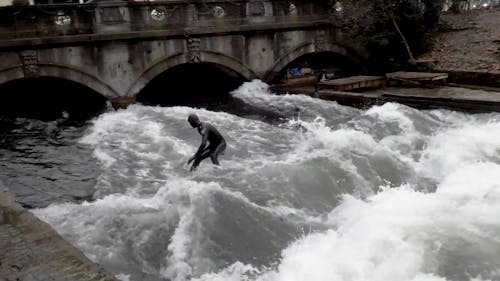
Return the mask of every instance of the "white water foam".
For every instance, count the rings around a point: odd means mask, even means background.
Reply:
[[[119,275],[122,280],[315,280],[363,281],[392,280],[412,281],[473,280],[500,280],[500,222],[497,218],[500,208],[500,187],[497,180],[499,174],[500,120],[497,115],[470,115],[445,111],[419,111],[392,103],[362,111],[303,96],[270,96],[265,84],[256,81],[243,85],[234,95],[256,106],[276,111],[294,119],[278,126],[222,113],[184,107],[162,108],[138,106],[101,116],[83,142],[94,147],[94,154],[103,164],[103,174],[98,181],[95,202],[55,205],[35,212],[81,249],[88,256]],[[204,163],[197,173],[188,176],[182,164],[196,149],[200,138],[184,120],[191,111],[220,129],[228,141],[228,148],[218,169]],[[282,241],[276,225],[284,228],[290,225],[311,226],[313,231],[303,231],[301,237],[287,240],[290,244],[276,248],[281,257],[264,262],[241,258],[260,245],[241,240],[230,240],[238,245],[215,244],[213,236],[237,237],[249,233],[269,233],[259,244],[272,245]],[[230,253],[235,255],[221,260],[210,249],[222,249],[217,255]],[[244,218],[250,218],[244,227],[237,223]],[[297,119],[296,108],[304,114]],[[231,251],[241,245],[241,252]],[[218,234],[217,229],[231,232]]]
[[[268,271],[237,263],[218,273],[207,274],[196,280],[245,280],[259,272],[258,276],[250,280],[353,280],[357,281],[376,280],[426,280],[430,281],[461,280],[465,275],[470,277],[466,280],[498,280],[500,276],[500,265],[498,261],[500,225],[497,215],[500,211],[500,185],[496,180],[500,172],[500,165],[496,164],[477,163],[461,168],[448,176],[434,193],[420,193],[407,186],[383,189],[366,201],[346,195],[340,205],[328,215],[328,220],[336,227],[324,233],[317,233],[308,235],[294,243],[282,252],[282,260],[275,270]],[[458,256],[464,256],[472,260],[458,261],[454,268],[457,272],[458,279],[448,278],[439,275],[447,265],[442,263],[453,257],[446,256],[449,251]],[[483,272],[475,272],[474,265],[476,263],[487,262]],[[459,241],[462,248],[455,248],[454,241]],[[486,279],[482,279],[481,274],[487,274]],[[471,180],[471,176],[479,180]]]
[[[232,92],[232,96],[241,100],[248,104],[262,109],[269,110],[289,118],[293,117],[308,118],[314,118],[319,115],[328,116],[330,120],[344,119],[358,113],[360,111],[353,108],[342,106],[332,101],[327,102],[305,95],[278,95],[272,94],[267,84],[259,80],[252,80],[254,81],[244,83],[237,89]]]
[[[500,122],[485,122],[471,121],[460,126],[444,130],[440,132],[432,138],[423,154],[421,162],[421,172],[427,176],[434,179],[441,179],[461,166],[477,162],[488,162],[492,161],[498,163],[500,160]]]
[[[54,225],[59,233],[71,241],[87,255],[92,260],[115,270],[125,272],[122,276],[127,276],[129,268],[139,268],[144,273],[176,280],[186,280],[193,274],[198,274],[210,268],[211,261],[201,253],[205,251],[203,223],[213,210],[211,197],[215,193],[224,191],[216,184],[202,184],[195,182],[183,180],[175,180],[161,187],[154,196],[141,198],[126,195],[114,194],[92,202],[85,202],[79,205],[73,204],[52,205],[47,208],[34,211],[36,215]],[[162,245],[154,241],[164,239],[165,248],[151,248]],[[172,237],[165,235],[174,229]],[[155,263],[161,263],[159,270]],[[170,240],[168,247],[165,243]]]
[[[500,185],[497,180],[500,173],[500,136],[498,116],[494,116],[486,121],[480,116],[476,118],[463,114],[441,111],[434,111],[422,116],[435,125],[439,132],[433,135],[422,135],[400,105],[388,104],[367,110],[365,115],[377,118],[382,122],[393,122],[399,125],[400,134],[387,136],[378,141],[364,133],[371,130],[329,129],[321,117],[311,122],[293,121],[306,129],[308,140],[290,157],[297,161],[304,161],[303,157],[316,158],[320,156],[335,157],[342,151],[347,150],[347,154],[360,153],[367,156],[377,149],[381,149],[406,163],[422,176],[430,177],[438,182],[437,191],[430,193],[418,192],[414,186],[405,185],[395,188],[384,188],[365,200],[348,195],[344,196],[341,204],[328,215],[328,223],[335,226],[328,231],[307,235],[283,251],[281,261],[275,269],[258,268],[240,263],[235,263],[218,273],[208,273],[195,280],[404,280],[425,280],[429,281],[456,280],[499,280],[500,222],[497,218],[500,208]],[[415,143],[421,141],[425,143],[423,152],[412,155],[404,155],[413,151],[400,147],[415,147]]]

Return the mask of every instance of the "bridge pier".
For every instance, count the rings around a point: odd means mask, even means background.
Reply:
[[[117,98],[111,99],[110,101],[112,105],[115,110],[120,109],[125,109],[129,106],[136,103],[136,98],[134,97],[119,97]]]

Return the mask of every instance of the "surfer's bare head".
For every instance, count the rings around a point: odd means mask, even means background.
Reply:
[[[194,114],[190,114],[187,119],[190,124],[193,128],[199,127],[201,124],[201,123],[198,117]]]

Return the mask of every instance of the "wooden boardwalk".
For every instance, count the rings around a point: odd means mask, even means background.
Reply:
[[[478,86],[470,87],[453,84],[441,87],[420,87],[424,86],[433,86],[437,84],[446,84],[448,73],[407,72],[402,71],[389,73],[384,76],[354,76],[345,78],[322,81],[314,85],[280,85],[280,87],[271,87],[272,92],[281,93],[304,94],[328,100],[332,100],[344,105],[363,107],[388,102],[395,102],[422,109],[443,108],[473,112],[500,112],[500,87],[484,87]],[[405,84],[419,87],[391,87],[395,85]],[[356,89],[364,89],[364,92],[352,92]]]
[[[434,84],[439,83],[444,84],[448,77],[448,73],[437,73],[415,72],[406,72],[401,71],[397,72],[394,72],[386,74],[387,79],[401,83],[415,85],[427,85],[434,86]]]
[[[318,89],[329,89],[337,91],[345,91],[357,89],[368,88],[380,88],[384,86],[386,81],[385,77],[379,76],[353,76],[351,77],[343,78],[324,81],[318,82]]]

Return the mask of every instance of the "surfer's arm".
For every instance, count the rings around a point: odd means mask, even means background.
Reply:
[[[196,153],[188,160],[188,164],[195,159],[201,155],[205,148],[207,144],[208,140],[208,132],[206,128],[202,128],[204,129],[200,130],[200,134],[202,135],[202,140],[200,145]]]

